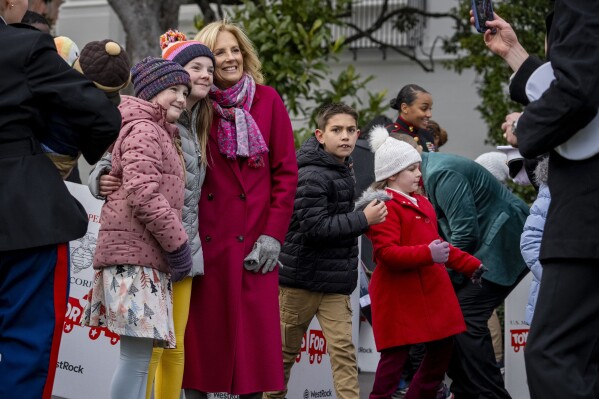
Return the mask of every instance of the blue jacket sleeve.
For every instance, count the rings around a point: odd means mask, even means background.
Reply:
[[[521,236],[520,247],[522,255],[528,267],[531,271],[536,279],[540,281],[542,274],[542,267],[539,260],[539,255],[546,217],[550,202],[549,188],[544,184],[540,190],[537,198],[531,207],[530,213],[525,223],[523,232]]]

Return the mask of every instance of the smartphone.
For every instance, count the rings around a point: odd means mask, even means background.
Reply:
[[[474,16],[475,22],[475,27],[478,32],[483,33],[487,30],[486,22],[494,19],[494,15],[493,8],[491,0],[472,0],[472,8]]]

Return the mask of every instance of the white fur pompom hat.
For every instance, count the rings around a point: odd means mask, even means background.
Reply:
[[[371,149],[374,153],[374,165],[375,179],[378,183],[398,173],[413,164],[421,162],[421,157],[417,150],[408,143],[392,138],[385,127],[381,126],[376,126],[370,132],[369,137],[369,141]]]

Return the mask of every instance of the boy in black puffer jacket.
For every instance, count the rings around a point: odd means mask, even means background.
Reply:
[[[359,134],[356,111],[345,104],[333,104],[322,107],[317,120],[318,127],[314,136],[307,140],[297,152],[299,172],[298,186],[294,204],[294,211],[279,259],[283,267],[279,270],[280,278],[279,300],[280,304],[285,380],[287,384],[292,366],[300,350],[302,338],[314,316],[318,318],[326,340],[331,363],[336,394],[339,399],[359,399],[359,390],[355,350],[352,340],[351,306],[349,296],[356,287],[358,274],[358,237],[366,231],[369,226],[384,221],[387,212],[385,204],[373,201],[362,210],[354,211],[355,181],[350,154],[353,150]],[[286,391],[265,393],[266,398],[285,398]]]

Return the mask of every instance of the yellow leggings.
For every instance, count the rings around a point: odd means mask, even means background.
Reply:
[[[173,315],[176,340],[176,348],[172,349],[154,348],[151,360],[149,367],[146,391],[146,399],[150,399],[152,390],[152,385],[154,382],[154,399],[179,399],[180,397],[184,367],[184,338],[186,326],[188,320],[192,283],[192,277],[187,277],[179,282],[173,283]]]

